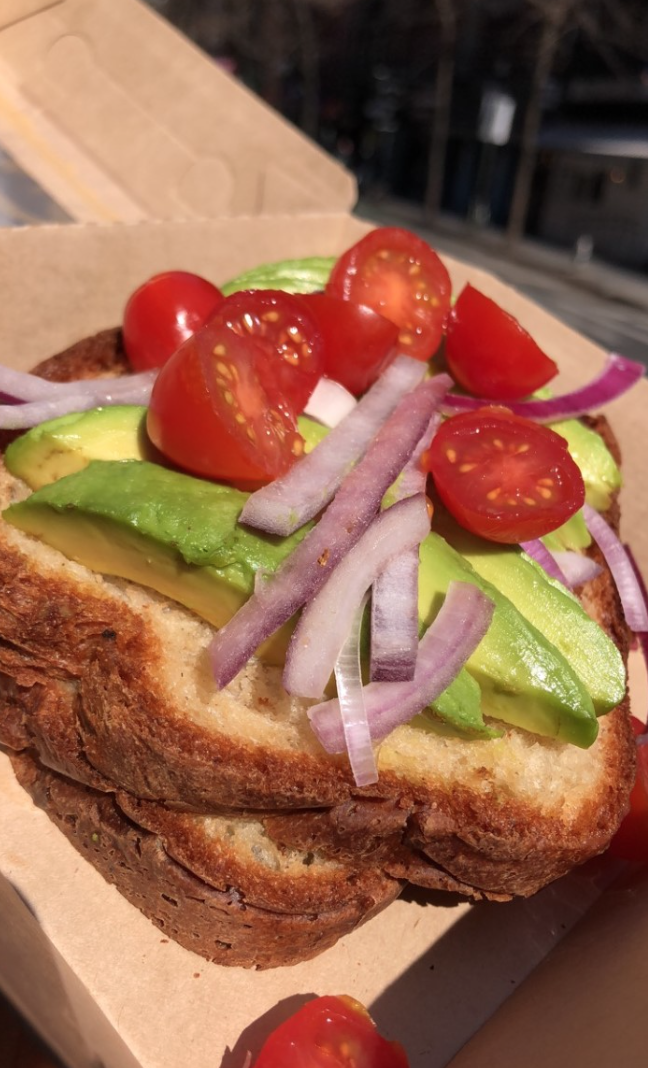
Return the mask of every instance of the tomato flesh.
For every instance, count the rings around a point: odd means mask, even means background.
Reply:
[[[286,472],[303,450],[303,441],[296,428],[295,414],[277,387],[264,362],[264,355],[249,338],[240,337],[226,326],[216,320],[191,336],[161,369],[153,386],[147,420],[147,430],[152,441],[168,459],[186,471],[204,477],[232,482],[242,486],[252,486],[266,482]]]
[[[612,841],[609,850],[612,856],[634,862],[648,863],[648,732],[645,724],[633,716],[632,724],[637,744],[637,765],[635,782],[630,797],[630,809]]]
[[[450,314],[448,321],[445,348],[445,358],[450,373],[458,384],[467,392],[486,399],[506,401],[525,397],[551,380],[558,371],[557,365],[539,347],[517,320],[484,294],[468,283],[461,292]]]
[[[408,1068],[408,1060],[400,1044],[386,1040],[378,1032],[366,1009],[352,998],[345,996],[323,996],[310,1001],[274,1031],[267,1040],[254,1064],[254,1068],[369,1068]]]
[[[340,383],[354,395],[359,396],[369,388],[386,368],[395,356],[398,328],[394,323],[369,307],[343,300],[325,293],[313,293],[301,297],[316,322],[323,341],[323,358],[324,374]]]
[[[433,249],[418,236],[400,228],[384,227],[372,231],[339,258],[334,266],[326,290],[329,295],[370,307],[398,326],[398,351],[418,359],[428,360],[436,353],[443,334],[450,306],[451,282],[447,269]]]
[[[540,537],[561,525],[584,504],[584,483],[579,469],[569,454],[565,440],[546,427],[514,415],[505,408],[485,407],[472,412],[454,416],[443,423],[432,440],[427,459],[439,497],[458,522],[473,533],[496,542],[515,543]]]
[[[161,367],[186,339],[204,324],[223,299],[220,290],[205,279],[191,272],[169,271],[154,276],[138,288],[130,297],[124,310],[122,330],[125,350],[133,369],[139,371]]]
[[[323,373],[323,343],[316,322],[300,297],[275,290],[249,290],[237,292],[226,298],[217,309],[213,318],[225,324],[240,337],[251,339],[265,355],[266,365],[276,379],[277,385],[296,412],[300,413],[304,408],[317,382]]]

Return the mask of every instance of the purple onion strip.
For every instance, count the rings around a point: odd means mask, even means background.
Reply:
[[[517,415],[541,422],[549,422],[583,415],[616,399],[635,385],[644,376],[646,369],[642,364],[616,354],[610,354],[601,373],[588,384],[572,392],[548,400],[502,401],[448,394],[442,409],[448,414],[455,414],[501,403]]]
[[[372,589],[371,616],[370,671],[371,681],[404,681],[413,678],[418,647],[418,586],[419,556],[417,547],[412,547],[391,560],[377,577]],[[421,464],[422,455],[429,446],[440,421],[440,413],[435,413],[422,437],[392,491],[397,501],[419,493],[425,493],[427,474]]]
[[[363,458],[349,474],[321,519],[268,581],[262,585],[215,636],[210,647],[213,672],[216,683],[220,689],[234,678],[264,640],[272,634],[324,585],[334,568],[360,537],[379,509],[384,494],[403,468],[448,388],[451,379],[445,375],[439,375],[420,384],[402,398],[397,408],[382,426]]]
[[[623,609],[626,622],[633,632],[648,632],[648,607],[642,589],[627,551],[605,519],[590,505],[585,504],[582,509],[588,529],[592,537],[598,544],[614,579]]]
[[[520,543],[520,547],[529,556],[552,578],[558,581],[564,586],[569,588],[569,583],[566,577],[556,560],[554,555],[550,552],[539,538],[526,541]]]
[[[409,357],[401,356],[396,359],[346,417],[308,454],[292,467],[288,473],[252,494],[246,503],[240,517],[241,522],[268,533],[287,536],[319,513],[331,500],[345,476],[364,453],[381,425],[395,409],[401,398],[420,382],[427,366]],[[446,390],[451,385],[447,378]]]
[[[69,384],[49,383],[60,387],[56,393],[40,399],[18,404],[0,405],[0,427],[4,429],[23,429],[35,426],[47,420],[71,413],[84,411],[99,407],[118,404],[136,404],[145,405],[149,402],[155,372],[144,372],[140,374],[108,379],[97,379],[78,381]]]
[[[364,701],[362,678],[360,637],[364,610],[367,599],[366,595],[362,600],[353,617],[351,628],[344,642],[335,665],[335,676],[346,747],[356,786],[367,786],[377,781],[378,774]]]
[[[288,693],[317,699],[323,694],[359,605],[377,575],[394,556],[409,548],[415,549],[418,562],[418,547],[431,528],[425,495],[417,494],[384,510],[373,521],[335,569],[321,590],[305,607],[291,639],[287,654],[283,682]],[[417,596],[411,601],[411,608],[416,616]]]
[[[600,565],[590,557],[577,551],[552,551],[552,556],[564,575],[569,588],[575,588],[595,578],[601,573],[602,569]]]
[[[495,605],[479,588],[469,583],[450,582],[442,608],[420,642],[414,679],[408,682],[373,682],[364,687],[365,705],[373,744],[383,740],[397,727],[407,722],[429,705],[448,687],[474,651],[488,629]],[[328,753],[342,753],[346,748],[338,700],[334,699],[311,707],[308,714],[314,732]]]

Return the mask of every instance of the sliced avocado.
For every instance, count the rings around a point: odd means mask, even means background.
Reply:
[[[301,259],[290,259],[261,265],[241,274],[220,287],[225,296],[241,290],[252,289],[273,289],[293,293],[307,293],[324,290],[335,261],[335,257],[310,257]]]
[[[463,668],[447,689],[432,703],[432,716],[428,710],[413,720],[414,725],[425,726],[425,721],[437,719],[471,736],[489,738],[499,736],[501,731],[486,725],[483,718],[480,686],[468,672]]]
[[[218,627],[223,625],[252,593],[257,572],[273,571],[309,530],[308,525],[288,538],[281,539],[254,533],[236,522],[247,495],[229,487],[193,478],[146,461],[93,461],[82,470],[47,485],[5,511],[2,518],[99,573],[125,578],[149,587],[181,603]],[[282,664],[291,629],[288,625],[264,646],[260,653],[269,661]]]
[[[587,615],[577,598],[560,583],[549,577],[539,565],[516,546],[506,546],[488,542],[470,534],[447,517],[437,512],[436,517],[452,546],[468,561],[478,574],[496,586],[552,645],[561,652],[590,695],[596,712],[599,716],[617,706],[624,697],[626,683],[626,672],[619,650],[598,624]]]
[[[329,428],[306,416],[300,415],[297,420],[299,433],[301,434],[304,440],[304,451],[307,455],[329,432]]]
[[[577,551],[587,548],[592,541],[581,509],[566,521],[562,526],[542,537],[542,541],[550,551]]]
[[[585,748],[592,744],[597,735],[598,727],[592,701],[585,687],[562,653],[523,616],[508,598],[482,576],[438,534],[433,532],[422,543],[420,553],[421,565],[419,573],[419,615],[424,627],[436,616],[450,580],[468,581],[477,585],[495,602],[495,612],[488,631],[466,664],[466,668],[481,687],[484,714],[542,735],[556,738]]]
[[[570,454],[580,469],[585,483],[586,499],[591,506],[599,511],[605,511],[610,505],[613,493],[622,486],[622,474],[615,460],[600,435],[577,419],[570,419],[551,424],[551,428],[567,441]]]
[[[145,459],[155,460],[158,454],[146,435],[146,408],[141,406],[110,406],[79,413],[68,414],[45,422],[31,429],[11,443],[6,449],[5,462],[8,469],[14,476],[22,479],[34,490],[83,468],[93,459],[110,460]]]

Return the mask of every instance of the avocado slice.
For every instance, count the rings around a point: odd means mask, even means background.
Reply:
[[[432,532],[421,545],[419,579],[419,616],[424,627],[436,616],[450,580],[469,581],[477,585],[494,601],[495,611],[488,631],[466,664],[466,668],[481,687],[483,714],[541,735],[572,743],[584,748],[592,744],[597,735],[598,727],[592,700],[583,683],[563,655],[514,605],[503,593],[484,577],[438,533]]]
[[[292,293],[308,293],[323,290],[327,284],[336,257],[308,257],[300,259],[290,259],[261,265],[241,274],[220,287],[225,297],[240,290],[253,289],[272,289]]]
[[[444,534],[452,545],[472,566],[478,574],[498,588],[551,644],[561,652],[588,691],[597,714],[601,715],[617,706],[625,695],[626,673],[622,657],[616,646],[602,629],[585,611],[576,597],[560,583],[551,578],[541,567],[517,546],[507,546],[488,542],[474,536],[454,522],[447,514],[437,510],[435,516]]]
[[[125,460],[138,459],[163,464],[164,459],[148,438],[146,427],[147,407],[141,406],[116,405],[62,416],[45,422],[27,431],[8,446],[5,452],[5,465],[12,475],[21,479],[34,490],[82,469],[93,460]],[[328,432],[327,428],[305,416],[300,416],[297,422],[305,443],[305,452],[310,452]]]
[[[551,424],[551,428],[566,440],[570,454],[580,469],[584,479],[587,502],[598,511],[606,511],[611,504],[612,496],[622,485],[622,474],[615,460],[600,435],[577,419],[570,419]]]
[[[246,495],[232,488],[187,476],[146,461],[92,461],[84,469],[45,486],[4,512],[4,519],[100,573],[116,575],[147,585],[183,604],[219,627],[251,593],[257,572],[273,571],[310,528],[302,528],[289,538],[277,539],[247,530],[237,522]],[[589,695],[560,653],[538,633],[502,594],[482,578],[438,535],[430,534],[421,547],[419,610],[421,626],[426,627],[437,613],[451,579],[476,582],[497,604],[491,628],[466,666],[481,689],[486,714],[542,734],[587,746],[596,738],[597,722]],[[284,655],[289,625],[259,652],[266,658],[281,663]]]
[[[154,589],[188,607],[213,625],[222,627],[253,591],[256,573],[273,572],[309,530],[307,525],[285,540],[255,533],[237,523],[247,495],[230,487],[197,479],[146,461],[92,461],[81,470],[42,487],[26,499],[7,508],[2,518],[97,572],[129,579]],[[269,662],[282,664],[292,628],[288,624],[264,645],[259,653]]]

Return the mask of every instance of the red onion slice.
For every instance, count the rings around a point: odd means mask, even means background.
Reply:
[[[287,474],[252,494],[245,505],[240,518],[241,522],[269,533],[287,536],[321,511],[333,497],[343,479],[365,451],[381,425],[395,409],[401,398],[420,382],[425,372],[425,364],[403,356],[397,358],[346,418],[335,428],[308,454],[292,467]],[[446,375],[445,390],[450,387],[450,380]]]
[[[642,364],[616,354],[610,354],[602,371],[594,380],[577,390],[561,396],[545,400],[533,400],[516,402],[506,401],[501,403],[514,413],[540,422],[548,422],[583,415],[616,399],[635,385],[644,376],[646,369]],[[444,403],[444,410],[450,415],[499,403],[495,401],[449,394]]]
[[[562,572],[570,589],[574,588],[592,580],[598,576],[602,570],[601,566],[590,557],[578,552],[565,550],[566,551],[552,551],[551,555]]]
[[[534,539],[523,542],[519,545],[523,550],[529,556],[542,567],[545,572],[552,578],[557,580],[567,587],[569,586],[568,581],[556,560],[555,555],[548,550],[540,539]]]
[[[56,391],[37,399],[18,404],[0,405],[0,427],[4,429],[23,429],[35,426],[47,420],[71,413],[89,410],[93,408],[119,404],[147,405],[149,399],[156,372],[143,372],[139,374],[109,379],[96,379],[77,381],[70,383],[46,383],[56,387]]]
[[[317,699],[323,694],[358,607],[375,578],[390,559],[409,548],[416,548],[418,561],[418,546],[431,529],[425,495],[419,494],[387,508],[373,521],[335,569],[321,590],[305,607],[291,639],[287,654],[283,680],[287,693]],[[410,604],[416,612],[417,597]]]
[[[317,383],[304,409],[303,414],[319,422],[326,427],[333,428],[352,412],[358,403],[354,395],[347,390],[342,384],[330,378],[322,377]]]
[[[621,602],[626,622],[633,632],[648,632],[648,607],[631,560],[625,548],[605,519],[589,505],[585,504],[582,509],[589,532],[599,546],[614,579]]]
[[[387,682],[369,683],[364,689],[365,704],[373,743],[377,743],[386,737],[398,726],[404,724],[429,705],[448,687],[474,651],[488,629],[495,605],[479,588],[469,583],[451,582],[439,613],[421,640],[414,679],[408,682]],[[334,699],[311,707],[307,712],[312,728],[326,751],[333,754],[344,752],[345,742],[338,700]]]
[[[343,645],[335,665],[335,674],[340,712],[346,747],[355,782],[358,787],[369,785],[377,781],[378,775],[365,706],[362,681],[360,640],[363,615],[367,597],[364,597],[355,613],[349,633]]]
[[[450,380],[447,375],[439,375],[420,384],[402,398],[397,408],[383,425],[363,458],[349,474],[321,519],[269,580],[262,585],[214,637],[210,650],[215,681],[220,689],[235,677],[263,641],[272,634],[323,586],[335,567],[361,535],[379,509],[384,494],[402,469],[422,435],[431,417],[445,394]]]
[[[371,681],[405,681],[413,678],[418,648],[418,583],[419,561],[418,547],[412,547],[391,560],[377,577],[372,590],[371,613],[370,674]],[[424,434],[391,491],[397,501],[426,491],[427,474],[421,464],[422,454],[429,446],[440,420],[440,415],[435,412]]]
[[[0,392],[8,396],[14,397],[18,402],[37,401],[56,394],[60,392],[60,384],[40,378],[36,375],[0,365]]]

